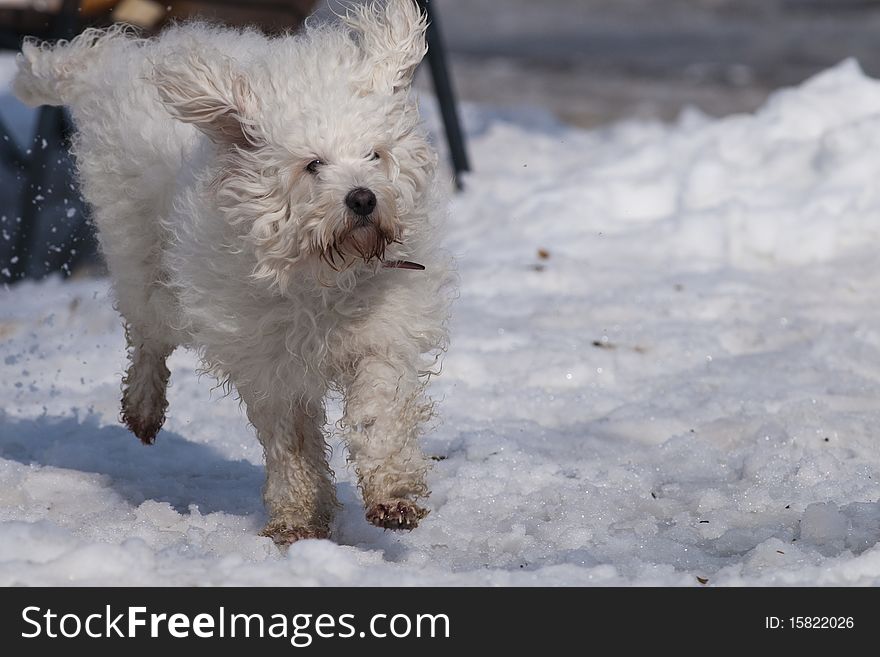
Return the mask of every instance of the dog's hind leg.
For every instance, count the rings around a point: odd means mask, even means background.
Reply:
[[[143,332],[126,321],[126,338],[128,349],[129,367],[123,379],[123,386],[121,419],[132,432],[145,444],[152,444],[164,422],[167,405],[166,390],[170,374],[165,361],[175,347],[145,338]]]
[[[248,418],[255,427],[264,450],[266,466],[266,480],[263,491],[263,498],[269,514],[269,521],[261,533],[283,546],[304,538],[329,538],[330,524],[337,505],[332,473],[327,460],[327,447],[323,430],[325,412],[321,402],[293,401],[289,398],[257,398],[246,390],[238,389],[247,406]]]
[[[354,462],[369,522],[385,529],[412,530],[429,512],[417,504],[417,500],[428,495],[426,482],[427,462],[418,444],[419,428],[432,414],[432,405],[424,395],[424,387],[414,368],[367,355],[358,363],[355,375],[346,387],[346,400],[343,424],[347,430],[347,439],[351,458]]]

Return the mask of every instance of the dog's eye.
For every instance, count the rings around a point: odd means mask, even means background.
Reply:
[[[372,161],[379,160],[381,157],[379,151],[375,151],[371,154],[370,159]]]
[[[316,158],[307,165],[306,170],[311,174],[317,174],[318,170],[324,163],[324,162]]]

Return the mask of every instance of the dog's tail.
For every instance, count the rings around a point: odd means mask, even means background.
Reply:
[[[26,39],[17,58],[18,70],[12,85],[15,95],[29,106],[70,104],[75,93],[75,81],[95,59],[95,55],[110,42],[136,36],[134,29],[124,24],[119,24],[106,29],[87,29],[70,41],[62,40],[52,44],[32,38]]]

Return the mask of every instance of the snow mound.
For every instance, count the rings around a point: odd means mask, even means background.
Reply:
[[[261,453],[236,403],[198,379],[192,354],[173,355],[169,421],[154,448],[143,448],[116,423],[124,340],[105,281],[23,283],[0,293],[0,584],[122,584],[669,585],[880,584],[880,303],[880,268],[874,255],[880,231],[880,85],[849,61],[795,88],[779,92],[758,113],[711,120],[690,111],[676,124],[628,123],[590,132],[577,131],[540,114],[467,107],[465,113],[475,170],[452,203],[448,243],[459,259],[462,285],[445,371],[433,383],[443,419],[424,439],[434,459],[430,516],[419,530],[401,536],[366,525],[352,478],[339,447],[334,456],[343,508],[334,527],[336,542],[307,541],[282,554],[256,533],[265,519],[260,501]],[[425,100],[426,115],[436,128],[434,105]]]

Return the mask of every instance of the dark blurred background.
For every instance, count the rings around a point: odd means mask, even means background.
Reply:
[[[714,116],[756,109],[773,89],[794,84],[848,57],[856,57],[870,75],[880,76],[880,0],[435,0],[451,54],[456,83],[464,100],[509,105],[527,104],[548,109],[570,122],[588,127],[625,118],[675,119],[683,107],[693,105]]]
[[[757,109],[773,89],[792,85],[848,57],[856,57],[868,73],[880,77],[880,0],[506,0],[431,0],[441,27],[459,100],[506,108],[540,108],[571,124],[588,127],[626,119],[672,120],[689,105],[715,116]],[[71,164],[65,154],[63,121],[57,116],[43,119],[45,125],[36,127],[36,116],[9,95],[8,83],[13,71],[13,51],[22,33],[50,36],[60,28],[50,16],[61,8],[63,0],[0,0],[0,44],[8,49],[0,55],[0,281],[6,284],[22,274],[35,278],[54,272],[100,271],[86,218],[88,212],[69,176]],[[138,15],[158,29],[167,18],[203,13],[231,22],[257,23],[271,30],[296,26],[311,7],[317,3],[317,20],[331,19],[334,2],[308,0],[171,2],[91,0],[76,26]],[[29,253],[16,251],[23,228],[32,232]],[[422,71],[417,83],[423,90],[432,90],[431,76]],[[41,9],[43,14],[24,21],[21,8]]]

